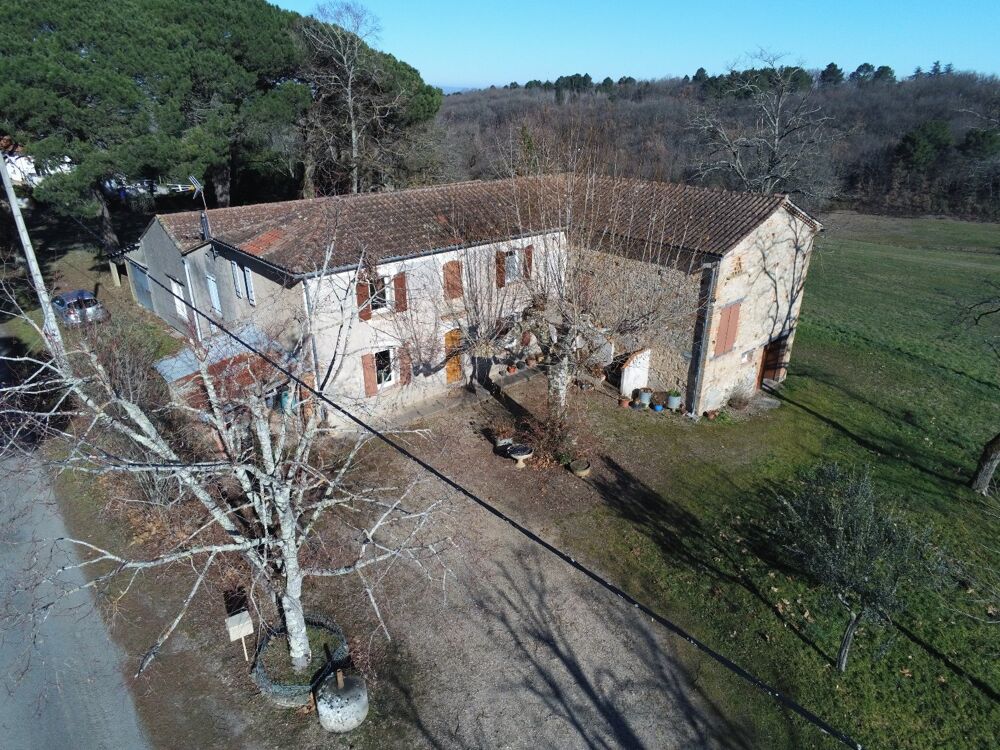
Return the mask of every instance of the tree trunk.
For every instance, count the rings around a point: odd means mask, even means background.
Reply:
[[[565,428],[567,413],[567,399],[570,380],[570,360],[568,354],[559,354],[551,364],[548,371],[548,403],[549,413],[548,417],[551,424],[558,425],[560,430]]]
[[[105,251],[116,250],[120,248],[120,241],[114,228],[111,220],[110,211],[103,195],[99,190],[93,190],[92,194],[98,205],[99,234]]]
[[[1000,463],[1000,432],[986,444],[980,457],[976,471],[970,483],[972,489],[984,495],[988,495],[994,475]]]
[[[286,585],[281,597],[281,605],[284,618],[289,649],[289,655],[294,671],[300,672],[306,669],[311,661],[312,656],[301,600],[303,578],[299,569],[297,560],[292,560],[290,565],[286,557]]]
[[[229,207],[231,199],[231,192],[232,172],[230,162],[216,166],[211,169],[210,176],[217,206],[222,207]]]
[[[857,629],[862,619],[862,614],[857,614],[851,612],[850,619],[844,633],[838,655],[837,664],[838,671],[842,673],[846,671],[847,663],[850,649]]]

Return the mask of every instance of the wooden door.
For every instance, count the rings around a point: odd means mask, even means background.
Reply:
[[[451,384],[461,382],[463,378],[461,349],[462,341],[462,334],[460,329],[453,329],[445,334],[444,340],[446,364],[446,383]]]
[[[765,379],[778,380],[783,373],[786,364],[785,360],[786,352],[787,337],[782,337],[771,342],[764,348],[758,380],[758,388]]]

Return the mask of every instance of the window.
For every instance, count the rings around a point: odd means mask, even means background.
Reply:
[[[256,305],[256,302],[253,284],[253,275],[251,270],[247,267],[243,267],[242,270],[244,278],[246,294],[248,302],[252,305]]]
[[[216,314],[221,315],[222,309],[218,286],[216,278],[211,274],[206,274],[206,281],[210,298],[211,305],[213,310]]]
[[[379,387],[385,386],[393,381],[393,374],[392,349],[386,349],[375,353],[374,357],[375,363],[375,368],[376,382]]]
[[[182,318],[187,319],[188,315],[188,310],[185,301],[185,294],[184,285],[174,279],[170,278],[170,286],[174,301],[176,314]]]
[[[370,309],[375,310],[384,309],[388,307],[389,301],[389,281],[387,277],[377,277],[369,281],[369,291]]]
[[[505,275],[506,279],[511,280],[519,278],[521,275],[521,271],[519,254],[516,250],[507,252],[505,258]]]
[[[239,267],[235,260],[231,260],[231,264],[233,279],[235,294],[237,298],[242,298],[243,296],[241,285],[242,285],[241,272]]]

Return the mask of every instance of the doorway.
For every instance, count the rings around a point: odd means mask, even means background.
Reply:
[[[786,335],[773,340],[765,346],[762,354],[757,386],[760,390],[764,380],[780,381],[784,376],[787,365],[787,347],[789,335]]]
[[[446,383],[451,384],[458,383],[463,380],[462,355],[461,356],[462,341],[462,334],[460,329],[454,329],[447,332],[444,336]]]

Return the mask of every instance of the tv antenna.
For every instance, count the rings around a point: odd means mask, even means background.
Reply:
[[[206,240],[210,240],[212,236],[209,222],[207,204],[205,196],[205,190],[203,184],[193,175],[189,175],[189,181],[194,189],[194,194],[193,198],[196,199],[200,196],[203,204],[203,211],[201,214],[201,228],[202,238]]]

